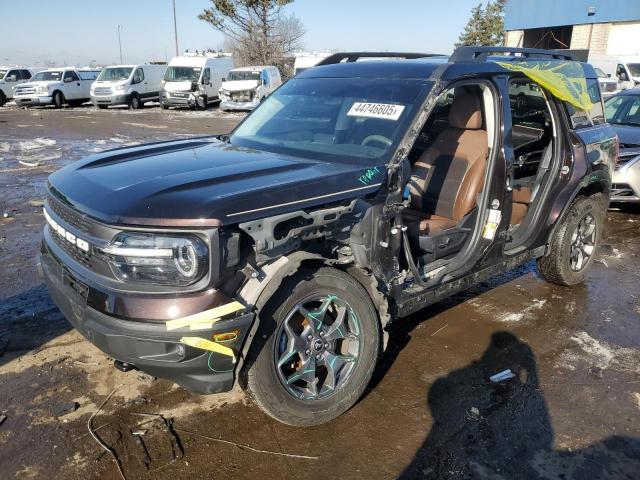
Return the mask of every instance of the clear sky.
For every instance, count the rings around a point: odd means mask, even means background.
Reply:
[[[122,26],[121,33],[124,62],[140,62],[171,58],[174,52],[172,10],[172,0],[20,0],[7,2],[2,9],[0,24],[0,64],[24,64],[35,67],[44,65],[48,61],[86,66],[92,61],[102,64],[117,63],[119,59],[116,24]],[[450,53],[457,38],[468,18],[470,9],[481,0],[394,0],[297,0],[286,9],[297,16],[308,30],[303,42],[306,50],[334,49],[343,50],[396,50]],[[209,4],[210,0],[176,0],[180,51],[187,49],[222,48],[223,36],[196,17]]]

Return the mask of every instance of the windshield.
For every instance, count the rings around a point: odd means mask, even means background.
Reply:
[[[632,64],[627,64],[627,66],[633,77],[640,77],[640,63],[630,63]]]
[[[185,81],[196,82],[199,80],[200,74],[202,70],[200,67],[189,67],[171,66],[167,68],[164,78],[164,80],[169,82],[178,81]]]
[[[43,71],[36,74],[31,80],[34,81],[61,81],[63,72],[61,71]]]
[[[601,69],[600,68],[596,68],[594,69],[598,78],[608,78],[607,74]]]
[[[6,74],[8,70],[4,69],[0,69],[0,80],[2,80]]]
[[[640,95],[620,95],[611,97],[605,101],[605,115],[609,123],[614,124],[640,126]]]
[[[230,71],[227,76],[226,81],[252,80],[260,80],[260,72],[254,71]]]
[[[97,81],[119,81],[128,79],[134,69],[130,67],[108,67],[103,69],[99,76],[98,75]]]
[[[387,160],[400,140],[423,98],[432,86],[432,82],[416,80],[344,78],[292,79],[265,100],[233,133],[229,140],[231,144],[295,156],[344,162],[356,162],[368,165],[373,164],[372,160]]]

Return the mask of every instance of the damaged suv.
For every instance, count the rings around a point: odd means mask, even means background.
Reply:
[[[327,422],[349,409],[363,393],[386,341],[389,324],[493,276],[535,259],[542,278],[566,286],[583,281],[600,242],[618,148],[616,135],[605,122],[597,77],[592,68],[554,51],[463,46],[450,57],[395,53],[351,53],[334,55],[281,86],[228,135],[156,143],[99,153],[58,171],[49,177],[44,234],[39,264],[52,297],[71,323],[90,341],[116,360],[121,369],[137,368],[155,376],[167,378],[196,393],[227,392],[238,380],[266,413],[286,424],[304,426]]]

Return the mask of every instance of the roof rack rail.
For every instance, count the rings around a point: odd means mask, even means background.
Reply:
[[[413,59],[429,57],[444,57],[446,56],[441,54],[406,52],[342,52],[333,54],[319,62],[316,66],[329,65],[344,62],[355,62],[360,59],[365,58]]]
[[[480,61],[486,61],[487,57],[494,53],[498,53],[527,58],[548,58],[562,60],[575,60],[572,54],[554,50],[550,50],[526,48],[491,46],[463,46],[457,48],[448,60],[453,63],[459,62]]]

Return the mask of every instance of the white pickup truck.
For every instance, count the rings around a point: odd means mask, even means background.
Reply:
[[[17,105],[21,106],[53,104],[56,108],[60,108],[67,104],[72,106],[79,105],[90,100],[90,87],[100,73],[100,70],[83,70],[71,68],[57,68],[40,71],[27,82],[17,86],[14,90],[14,100]]]
[[[13,98],[13,92],[15,87],[27,81],[32,77],[32,73],[29,69],[22,67],[0,67],[0,106],[3,106],[5,103]]]

